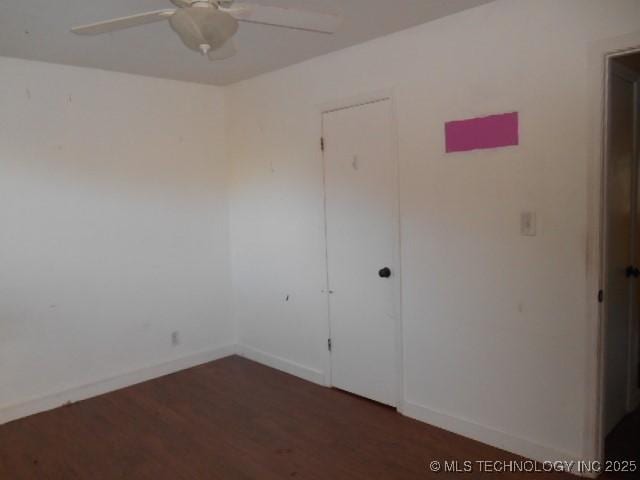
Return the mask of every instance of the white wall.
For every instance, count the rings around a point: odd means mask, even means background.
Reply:
[[[319,104],[393,87],[397,104],[401,175],[405,412],[424,420],[535,458],[580,456],[585,452],[587,192],[587,150],[590,104],[587,89],[588,50],[592,42],[639,29],[640,2],[633,0],[500,0],[491,4],[250,80],[225,89],[0,58],[0,412],[25,401],[234,343],[232,308],[244,353],[320,383],[326,371],[326,321],[325,274]],[[444,155],[443,130],[444,121],[516,110],[521,113],[522,145],[516,148]],[[539,236],[531,238],[519,236],[519,214],[526,209],[538,212]],[[230,272],[227,162],[233,162]],[[172,348],[169,335],[179,329],[182,343]]]
[[[224,132],[225,124],[224,91],[218,88],[84,69],[0,58],[0,412],[37,398],[235,343],[235,335],[231,313],[228,214],[228,165]],[[180,331],[181,345],[172,348],[171,332]]]
[[[591,98],[587,96],[588,51],[593,41],[636,31],[640,23],[640,2],[633,0],[502,0],[441,20],[234,85],[228,89],[229,135],[232,165],[232,259],[236,317],[240,341],[254,356],[319,381],[326,368],[326,315],[321,158],[319,150],[320,124],[318,105],[386,88],[396,89],[401,177],[405,409],[408,414],[535,458],[582,456],[585,451],[586,364],[587,147]],[[521,114],[521,146],[513,148],[445,155],[443,141],[444,121],[516,110]],[[527,209],[538,212],[539,236],[531,238],[519,235],[519,214]]]

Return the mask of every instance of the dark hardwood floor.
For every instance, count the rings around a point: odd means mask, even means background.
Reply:
[[[434,460],[515,460],[519,458],[505,452],[401,416],[391,409],[345,393],[318,386],[238,357],[225,359],[108,394],[0,426],[0,480],[90,480],[113,479],[139,480],[280,479],[418,479],[477,478],[480,474],[432,473],[428,464]],[[575,478],[566,474],[493,473],[482,477],[503,479],[530,478]]]
[[[634,461],[640,466],[640,407],[636,411],[626,416],[615,428],[608,436],[605,443],[605,456],[608,461]],[[615,477],[612,473],[611,478],[625,478],[621,474]],[[635,477],[640,479],[640,471]]]

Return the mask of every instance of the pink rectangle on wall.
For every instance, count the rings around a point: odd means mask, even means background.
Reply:
[[[507,113],[478,118],[449,122],[445,123],[446,147],[446,153],[511,146],[519,144],[519,119],[518,112]]]

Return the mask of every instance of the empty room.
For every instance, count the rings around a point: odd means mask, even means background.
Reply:
[[[3,0],[0,4],[0,480],[202,480],[503,478],[507,479],[640,478],[640,0]]]

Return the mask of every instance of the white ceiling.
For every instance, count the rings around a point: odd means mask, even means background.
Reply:
[[[337,50],[486,3],[492,0],[251,0],[252,3],[301,8],[330,13],[339,13],[345,18],[341,30],[333,36],[270,27],[252,24],[242,24],[236,38],[239,53],[231,59],[213,63],[185,48],[166,22],[154,24],[95,37],[80,37],[69,32],[70,27],[147,11],[173,7],[168,0],[1,0],[0,5],[0,56],[5,56],[104,69],[143,75],[219,85],[228,84],[274,70],[323,54]]]

